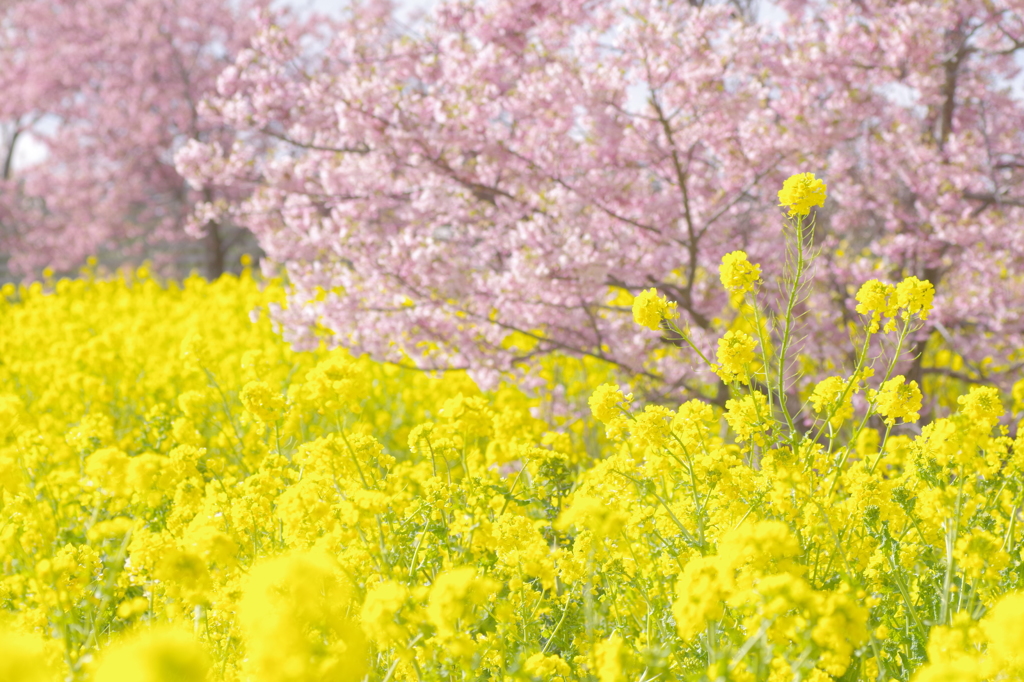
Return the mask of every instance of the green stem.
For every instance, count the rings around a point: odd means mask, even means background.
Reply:
[[[947,530],[945,541],[946,549],[946,569],[944,573],[942,603],[940,622],[944,625],[948,623],[950,595],[950,589],[955,568],[955,562],[953,554],[958,533],[962,502],[964,481],[962,467],[958,471],[958,490],[953,523]]]
[[[561,617],[555,628],[547,640],[542,650],[541,654],[546,654],[554,639],[557,634],[566,620],[571,604],[567,594],[566,604]]]
[[[793,312],[795,308],[801,281],[807,266],[804,247],[805,234],[802,215],[798,217],[792,224],[795,228],[796,236],[795,246],[796,250],[796,261],[789,288],[784,325],[783,336],[780,348],[777,385],[779,404],[788,426],[791,439],[796,435],[792,417],[786,404],[786,362],[794,325]],[[810,230],[813,236],[813,223]]]

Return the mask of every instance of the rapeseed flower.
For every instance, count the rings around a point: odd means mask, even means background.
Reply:
[[[993,387],[972,386],[967,394],[957,398],[957,402],[960,406],[960,411],[973,423],[984,429],[991,429],[1005,413],[999,395],[998,390]]]
[[[784,183],[783,187],[778,193],[779,207],[789,207],[789,217],[808,215],[813,206],[823,207],[826,197],[827,187],[823,180],[818,179],[811,173],[801,173],[790,176]]]
[[[883,316],[893,318],[898,312],[898,299],[895,287],[876,280],[870,280],[862,285],[856,296],[858,303],[855,310],[861,314],[870,316],[868,327],[868,333],[877,333],[880,328],[880,323]],[[884,332],[895,330],[895,324],[892,320],[885,326]]]
[[[239,608],[239,618],[247,654],[245,666],[253,677],[265,682],[318,681],[355,682],[362,679],[368,664],[363,634],[352,619],[352,589],[335,561],[318,551],[280,556],[256,566],[247,577]]]
[[[641,292],[634,300],[632,306],[634,321],[641,326],[657,331],[660,329],[662,321],[674,319],[679,316],[676,311],[677,303],[669,302],[665,297],[658,294],[657,290],[652,288]]]
[[[626,409],[633,397],[632,393],[624,395],[619,387],[614,384],[603,384],[593,391],[588,401],[591,412],[595,419],[606,427],[607,437],[615,437],[622,432],[626,424]]]
[[[1020,674],[1024,673],[1024,592],[1014,592],[1001,597],[981,621],[980,626],[988,641],[988,651],[998,666],[1009,672]]]
[[[1003,597],[1017,572],[1016,515],[1024,435],[1013,441],[998,427],[1003,411],[998,390],[976,387],[960,399],[960,412],[922,426],[920,435],[881,433],[873,425],[919,419],[922,391],[900,376],[883,381],[853,420],[853,398],[874,368],[892,371],[870,336],[850,373],[812,383],[778,373],[782,344],[759,365],[748,316],[759,308],[735,305],[735,297],[756,288],[760,271],[735,251],[719,271],[740,316],[722,338],[717,366],[730,385],[678,385],[638,406],[616,381],[647,389],[649,376],[621,377],[595,359],[545,359],[526,390],[511,383],[486,393],[460,372],[434,378],[324,347],[297,353],[275,334],[270,319],[248,313],[283,299],[282,285],[245,276],[208,283],[194,276],[177,285],[92,277],[33,287],[7,287],[0,314],[0,481],[3,624],[0,633],[0,679],[164,678],[175,671],[210,682],[375,679],[430,682],[462,677],[624,680],[729,676],[739,679],[931,679],[954,673],[986,678],[1018,669],[1014,596]],[[931,309],[931,285],[909,277],[895,287],[871,282],[858,296],[868,326],[902,327],[900,340]],[[640,313],[656,329],[675,311],[654,291]],[[662,372],[666,350],[643,360],[648,376]],[[768,344],[781,326],[766,313],[760,331]],[[942,410],[954,396],[928,396]],[[942,350],[928,361],[950,366]]]
[[[718,364],[712,368],[724,382],[729,383],[736,381],[745,385],[749,384],[748,371],[755,358],[756,340],[745,332],[732,330],[719,339],[717,353]]]
[[[726,290],[734,294],[744,294],[752,291],[760,280],[760,266],[749,262],[747,254],[742,251],[734,251],[723,256],[719,270],[721,283]]]
[[[927,320],[932,307],[934,296],[934,288],[931,282],[920,280],[916,277],[911,276],[901,281],[896,287],[896,299],[898,307],[903,310],[904,319],[911,315],[915,315],[921,320]]]
[[[0,628],[0,679],[21,682],[56,682],[59,678],[57,674],[59,667],[57,660],[59,655],[50,642],[37,634],[22,632],[5,626]]]
[[[875,396],[878,414],[882,416],[886,424],[890,426],[894,425],[896,420],[900,419],[906,422],[916,422],[920,417],[919,411],[922,406],[922,395],[916,381],[911,381],[907,383],[904,376],[897,376],[882,383]]]
[[[656,405],[647,405],[642,413],[636,414],[630,427],[633,437],[641,447],[660,447],[664,445],[670,433],[671,422],[673,418],[672,411],[662,406]]]
[[[210,666],[210,657],[200,644],[188,633],[165,628],[141,632],[132,637],[124,639],[106,651],[102,652],[100,662],[95,674],[95,682],[190,682],[206,679]]]
[[[815,413],[827,413],[832,428],[838,428],[844,421],[853,418],[852,389],[848,387],[848,381],[842,377],[835,376],[824,379],[816,384],[811,394],[810,399]]]
[[[622,660],[624,645],[624,640],[617,632],[594,646],[594,664],[599,682],[620,682],[624,679],[622,672]]]
[[[570,679],[572,671],[569,665],[559,655],[546,655],[543,653],[536,653],[529,657],[525,662],[523,667],[528,674],[545,679],[552,680],[560,678],[565,679]]]
[[[429,601],[426,612],[430,621],[442,635],[452,637],[456,635],[460,621],[472,615],[475,607],[485,602],[496,586],[492,580],[479,576],[476,568],[469,566],[462,566],[445,571],[434,580],[429,592]]]
[[[281,416],[286,404],[284,397],[267,383],[261,380],[251,381],[244,385],[239,395],[239,399],[244,407],[257,421],[262,426],[275,423]]]
[[[770,425],[771,416],[766,395],[754,389],[751,393],[741,398],[728,400],[724,417],[739,441],[751,441],[759,445],[764,445],[764,436]]]
[[[403,584],[389,580],[374,584],[368,591],[360,612],[360,619],[363,629],[372,640],[383,645],[390,645],[398,642],[407,636],[407,629],[399,623],[397,617],[409,598],[409,590]]]

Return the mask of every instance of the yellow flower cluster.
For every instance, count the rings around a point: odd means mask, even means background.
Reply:
[[[931,310],[934,296],[934,289],[931,283],[912,276],[905,279],[895,286],[875,280],[871,280],[862,285],[856,296],[857,303],[856,311],[861,314],[870,316],[869,333],[878,333],[882,317],[890,317],[883,330],[887,333],[895,330],[897,318],[908,321],[912,315],[921,320],[926,320]]]
[[[723,256],[719,270],[721,283],[726,290],[735,294],[744,294],[752,291],[760,279],[760,266],[749,262],[747,255],[744,251],[734,251]]]
[[[717,354],[718,364],[712,368],[725,383],[737,381],[745,385],[749,383],[748,374],[749,365],[754,361],[755,356],[756,340],[749,335],[741,331],[730,330],[718,342]]]
[[[927,647],[929,663],[921,669],[914,682],[937,682],[941,680],[956,680],[960,682],[982,682],[986,680],[1018,680],[1024,673],[1024,593],[1016,593],[1002,599],[978,622],[963,614],[958,614],[949,625],[938,626],[932,630]]]
[[[837,376],[833,376],[825,379],[815,385],[810,398],[815,413],[826,412],[829,424],[835,429],[840,427],[844,421],[852,418],[854,413],[852,399],[854,389],[845,378]]]
[[[883,383],[875,396],[877,403],[877,413],[884,418],[886,424],[892,426],[897,418],[907,422],[915,422],[920,418],[919,411],[922,405],[922,395],[915,380],[907,383],[904,376],[898,376]]]
[[[632,308],[634,319],[637,324],[655,331],[659,330],[662,320],[669,320],[674,319],[679,315],[676,311],[677,303],[668,301],[665,297],[658,294],[657,290],[652,288],[641,292],[633,301]]]
[[[783,184],[783,188],[778,192],[779,206],[789,208],[789,216],[807,216],[813,206],[823,207],[827,191],[827,187],[824,181],[815,177],[812,173],[801,173],[789,177]]]
[[[807,568],[795,560],[801,555],[801,547],[785,523],[777,521],[764,521],[743,525],[722,535],[716,555],[696,558],[687,564],[677,584],[677,598],[672,606],[681,639],[691,640],[706,629],[708,622],[727,622],[734,619],[744,632],[757,632],[779,661],[772,666],[786,671],[797,661],[797,675],[801,678],[826,680],[844,675],[852,662],[852,654],[868,640],[867,627],[868,613],[847,590],[816,590],[805,576]],[[765,662],[740,660],[740,678],[767,679],[772,677],[770,669],[758,670]],[[799,661],[801,651],[815,651],[813,664]]]
[[[249,272],[210,283],[193,276],[180,284],[156,282],[147,273],[107,280],[87,272],[79,279],[3,288],[0,302],[0,503],[3,507],[0,639],[0,680],[362,680],[375,655],[419,637],[420,652],[387,662],[395,679],[415,679],[417,666],[474,659],[479,642],[462,627],[493,616],[496,579],[480,573],[467,593],[449,562],[461,555],[472,564],[482,551],[500,561],[506,574],[554,585],[556,568],[532,507],[520,508],[519,491],[541,491],[540,476],[554,476],[551,491],[564,496],[566,478],[602,436],[594,424],[575,418],[608,371],[594,363],[553,365],[568,394],[545,402],[509,386],[485,398],[467,376],[456,372],[439,379],[352,357],[342,350],[295,353],[276,335],[266,315],[251,323],[250,312],[284,300],[279,282],[257,282]],[[515,486],[507,467],[528,466]]]
[[[210,283],[197,278],[170,285],[143,275],[105,280],[93,277],[3,289],[0,299],[0,538],[0,681],[421,682],[488,680],[535,682],[878,680],[1024,680],[1021,504],[1024,499],[1024,430],[1011,439],[998,391],[977,385],[949,404],[960,409],[916,428],[925,395],[869,349],[870,330],[858,366],[803,390],[752,353],[768,337],[731,329],[720,343],[718,372],[730,378],[691,401],[641,405],[601,364],[554,357],[538,370],[551,389],[537,398],[510,384],[486,395],[459,372],[436,378],[353,357],[343,350],[291,351],[259,311],[283,299],[281,283],[257,281],[249,272]],[[930,288],[914,283],[864,294],[868,313],[919,319],[928,312]],[[672,310],[653,292],[639,308],[641,320],[658,325]]]

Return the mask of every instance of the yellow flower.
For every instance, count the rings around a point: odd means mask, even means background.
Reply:
[[[1002,548],[1002,539],[981,528],[974,528],[968,533],[963,535],[957,539],[953,555],[958,567],[974,580],[998,580],[999,572],[1006,568],[1010,561],[1010,556]]]
[[[732,593],[734,587],[727,562],[714,555],[714,557],[698,557],[690,560],[685,566],[676,587],[677,599],[673,602],[672,609],[678,633],[682,640],[689,641],[706,629],[708,621],[720,619],[724,614],[725,601]]]
[[[877,402],[877,413],[883,417],[885,422],[889,426],[895,425],[895,419],[901,419],[905,422],[915,422],[920,418],[919,411],[922,405],[922,395],[916,381],[905,383],[905,376],[898,376],[883,383],[875,395]]]
[[[0,299],[0,543],[6,559],[0,582],[0,679],[30,682],[185,679],[215,682],[409,682],[472,677],[504,682],[630,682],[647,677],[822,682],[838,679],[1021,679],[1024,595],[1001,596],[1014,586],[1019,473],[1024,469],[1024,430],[993,432],[1003,410],[996,390],[976,387],[960,400],[960,413],[930,423],[915,438],[888,435],[883,448],[874,424],[834,444],[801,436],[808,420],[789,430],[765,393],[662,408],[684,389],[709,397],[715,387],[621,376],[595,359],[541,358],[528,383],[483,392],[462,372],[436,378],[394,365],[352,358],[340,336],[297,352],[275,333],[270,315],[251,323],[247,311],[283,304],[284,290],[247,274],[206,282],[63,280],[44,287],[14,287]],[[932,286],[909,277],[895,286],[872,282],[860,294],[864,326],[912,323],[930,313]],[[903,577],[914,601],[929,598],[927,585],[943,584],[949,552],[955,569],[952,616],[930,628],[926,665],[916,625],[890,581]],[[762,357],[759,332],[738,325],[709,357],[728,380],[756,379]],[[868,382],[866,367],[858,376],[827,378],[801,393],[822,420],[852,421],[851,396]],[[898,376],[871,393],[871,411],[893,424],[917,418],[922,398],[916,385]],[[735,310],[758,285],[758,268],[735,251],[723,258],[720,276]],[[653,290],[640,297],[638,313],[663,330],[671,305]],[[832,534],[851,519],[888,530],[902,542],[881,546],[865,533]],[[634,408],[616,379],[646,392],[650,404]],[[912,661],[884,655],[909,646],[920,654]],[[943,410],[952,397],[939,386],[932,400]],[[1013,391],[1015,411],[1024,406],[1023,380]],[[835,467],[855,446],[857,465]],[[948,529],[959,509],[960,525],[950,547]],[[869,624],[882,649],[866,648]],[[658,652],[681,651],[676,667]],[[170,622],[184,632],[149,629]],[[280,427],[266,439],[264,419]],[[650,357],[652,373],[668,350]],[[858,580],[843,580],[847,560]],[[935,360],[956,370],[957,357]]]
[[[210,666],[209,657],[200,645],[189,634],[170,629],[157,629],[123,640],[101,655],[100,663],[94,678],[96,682],[179,682],[205,679]]]
[[[546,589],[554,589],[554,566],[550,556],[550,548],[531,519],[513,514],[507,513],[500,516],[494,524],[495,551],[500,562],[513,569],[531,577],[538,578]]]
[[[262,378],[269,370],[270,364],[264,351],[260,349],[253,349],[244,352],[241,359],[241,366],[246,376],[254,380]]]
[[[241,391],[239,398],[246,410],[259,422],[263,424],[272,424],[279,419],[286,404],[284,397],[267,383],[261,380],[247,382]]]
[[[960,411],[977,427],[982,430],[992,429],[1004,412],[997,388],[990,387],[972,386],[967,395],[958,397],[957,402],[961,406]]]
[[[542,653],[536,653],[529,657],[524,664],[524,670],[529,674],[535,677],[540,677],[546,680],[554,679],[560,677],[569,678],[571,670],[568,664],[560,657],[556,655],[546,655]]]
[[[982,669],[977,658],[971,655],[964,655],[959,657],[955,657],[931,662],[921,667],[913,678],[914,682],[982,682]]]
[[[0,631],[0,680],[6,680],[22,682],[54,682],[62,678],[57,675],[58,667],[54,664],[59,657],[49,650],[48,642],[42,636],[19,632],[3,627]],[[100,682],[100,678],[95,678]]]
[[[632,436],[641,447],[661,447],[669,435],[673,414],[669,409],[658,405],[647,405],[642,413],[637,415],[631,425]]]
[[[833,376],[825,379],[818,383],[813,390],[810,399],[816,413],[826,412],[831,414],[829,421],[833,428],[838,428],[845,420],[853,417],[852,390],[847,390],[847,380],[837,376]]]
[[[672,419],[671,430],[681,441],[685,447],[699,447],[710,438],[711,434],[717,432],[718,420],[711,405],[697,399],[681,404]]]
[[[198,370],[209,367],[211,358],[209,345],[201,334],[196,332],[192,332],[183,339],[180,345],[180,357],[188,368]]]
[[[603,384],[594,390],[588,401],[593,415],[598,421],[607,426],[615,423],[622,418],[622,406],[628,404],[632,398],[632,394],[624,395],[618,386],[613,384]]]
[[[868,333],[878,333],[882,316],[894,317],[898,311],[898,304],[896,290],[893,286],[876,280],[870,280],[862,285],[856,296],[858,303],[856,307],[857,312],[864,315],[870,315],[870,322],[868,326]],[[896,327],[891,320],[886,326],[885,331],[890,331]]]
[[[723,256],[720,268],[720,279],[724,288],[731,293],[742,294],[752,291],[760,278],[760,266],[749,262],[747,255],[744,251],[734,251]]]
[[[913,678],[913,682],[979,682],[990,678],[985,669],[985,659],[979,655],[978,650],[983,638],[981,629],[968,613],[961,612],[954,615],[950,625],[937,625],[931,628],[928,639],[927,650],[928,663],[920,668]]]
[[[594,659],[596,671],[599,682],[619,682],[624,679],[622,672],[622,652],[624,644],[623,638],[616,633],[594,646]]]
[[[21,419],[20,414],[24,409],[23,401],[16,395],[10,394],[0,394],[0,434],[9,434],[13,435],[16,427]],[[0,438],[0,444],[4,440]]]
[[[660,296],[656,289],[652,288],[642,292],[634,299],[632,309],[635,322],[640,325],[656,331],[660,329],[662,319],[673,319],[677,317],[676,309],[677,305],[675,302],[669,302],[664,296]]]
[[[245,664],[251,677],[262,682],[291,682],[298,679],[307,682],[356,682],[363,679],[368,664],[362,633],[351,620],[351,588],[335,561],[325,554],[310,552],[276,557],[253,568],[247,577],[242,597],[238,604],[238,616],[247,654]]]
[[[120,448],[99,448],[85,460],[85,472],[87,480],[92,484],[112,495],[130,495],[131,490],[127,478],[131,460]]]
[[[403,585],[394,581],[385,581],[373,585],[368,591],[360,613],[360,618],[365,632],[377,644],[386,646],[398,641],[406,636],[406,629],[396,621],[396,616],[405,604],[408,594],[408,589]]]
[[[981,628],[989,642],[989,652],[997,662],[1009,670],[1024,672],[1024,592],[1012,592],[1002,597],[981,621]]]
[[[812,206],[823,207],[826,196],[827,187],[823,180],[818,179],[811,173],[803,173],[793,175],[787,179],[778,194],[780,202],[779,207],[789,207],[789,216],[800,215],[808,215]]]
[[[192,390],[182,392],[178,397],[177,402],[179,408],[184,415],[190,419],[197,420],[203,415],[206,408],[212,401],[212,397],[208,392]]]
[[[766,396],[762,393],[756,390],[740,399],[731,399],[726,402],[726,409],[725,418],[731,429],[739,441],[746,441],[751,440],[759,445],[764,445],[764,435],[769,429],[771,422],[771,417]]]
[[[82,419],[79,425],[68,432],[65,439],[68,444],[80,451],[88,451],[113,444],[114,437],[114,425],[110,417],[104,414],[87,414]]]
[[[318,411],[328,414],[337,410],[348,410],[358,415],[361,411],[360,402],[365,398],[368,391],[367,378],[358,363],[341,351],[335,351],[326,359],[317,364],[307,375],[304,387],[305,399]]]
[[[903,316],[905,320],[910,315],[916,315],[922,320],[926,320],[931,310],[934,296],[934,288],[930,281],[920,281],[917,277],[911,276],[900,282],[896,287],[896,298],[898,307],[904,311]]]
[[[754,338],[742,331],[729,331],[718,341],[717,358],[719,363],[712,368],[724,382],[728,383],[738,381],[743,384],[749,384],[747,373],[747,368],[755,359],[754,350],[756,346],[756,342]]]
[[[430,589],[427,610],[427,617],[443,636],[456,636],[459,621],[472,613],[474,607],[486,601],[489,594],[493,592],[496,586],[493,580],[477,576],[477,569],[471,566],[464,566],[451,569],[438,575]]]
[[[629,518],[613,506],[606,504],[599,499],[577,493],[570,506],[561,513],[555,524],[555,529],[566,530],[574,526],[579,530],[587,529],[598,537],[608,537],[617,535]]]

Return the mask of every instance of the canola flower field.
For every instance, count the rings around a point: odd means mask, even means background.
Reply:
[[[997,390],[976,385],[913,436],[893,432],[920,419],[921,389],[870,352],[872,340],[887,336],[897,348],[930,312],[932,285],[911,277],[893,285],[871,280],[857,294],[862,320],[858,366],[848,375],[825,378],[809,389],[803,411],[786,402],[786,359],[796,323],[786,310],[774,320],[759,302],[760,270],[740,251],[726,255],[718,274],[746,324],[726,332],[708,363],[732,393],[724,409],[702,400],[642,406],[597,362],[552,357],[541,370],[552,389],[535,398],[512,385],[484,394],[462,373],[435,377],[331,350],[292,352],[262,310],[283,299],[283,285],[251,274],[163,283],[144,270],[111,279],[87,270],[79,277],[0,290],[0,541],[0,681],[164,682],[194,680],[281,682],[495,680],[589,682],[859,680],[1024,680],[1024,576],[1021,563],[1024,435],[1011,439]],[[789,313],[809,261],[813,227],[809,209],[824,202],[825,185],[804,174],[789,180],[779,197],[790,210]],[[684,352],[694,352],[669,300],[649,289],[631,303],[636,322],[654,332],[676,334]]]

